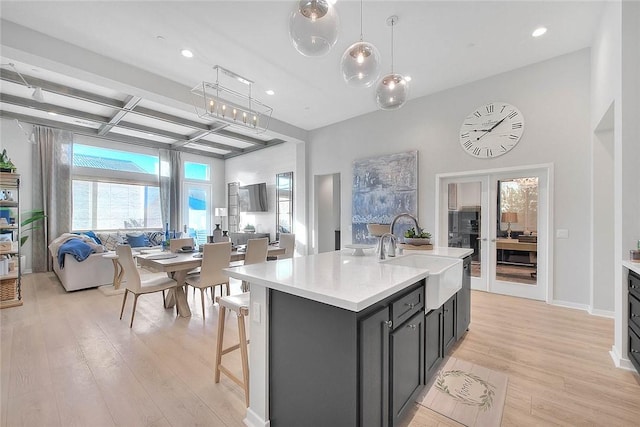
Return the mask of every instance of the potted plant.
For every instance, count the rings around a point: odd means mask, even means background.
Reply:
[[[43,210],[32,210],[30,211],[23,212],[22,217],[23,218],[20,224],[21,228],[20,246],[23,246],[29,237],[28,232],[41,228],[41,222],[48,216],[45,215]]]
[[[415,245],[426,245],[431,243],[430,239],[432,237],[430,233],[423,230],[419,228],[417,232],[413,227],[405,231],[404,235],[405,239],[405,243]]]
[[[2,153],[0,153],[0,172],[8,172],[10,173],[15,172],[16,168],[15,166],[10,159],[7,154],[6,149],[3,149]]]

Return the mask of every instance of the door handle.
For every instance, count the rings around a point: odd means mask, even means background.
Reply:
[[[483,241],[487,241],[489,239],[485,238],[480,239]]]
[[[494,238],[491,239],[492,242],[496,242],[496,239]]]
[[[393,324],[393,322],[391,321],[384,321],[383,324],[387,326],[390,330],[392,328]]]

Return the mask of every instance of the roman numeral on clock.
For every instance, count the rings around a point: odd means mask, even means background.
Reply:
[[[464,146],[468,151],[472,146],[473,145],[471,140],[467,140],[464,144]]]
[[[475,147],[473,151],[473,154],[477,156],[478,155],[480,155],[481,149],[479,147]]]
[[[511,134],[509,137],[510,140],[517,140],[518,138],[518,136],[516,135]]]
[[[518,115],[519,114],[515,111],[512,111],[512,112],[508,114],[508,118],[512,119]]]
[[[518,129],[522,128],[522,123],[520,122],[516,122],[518,123],[512,123],[512,129]]]
[[[482,114],[478,111],[475,111],[473,114],[475,117],[480,118]]]
[[[494,112],[494,106],[495,105],[491,104],[485,107],[488,114],[490,114]]]
[[[486,148],[486,157],[489,157],[493,155],[492,149],[488,148]]]
[[[468,138],[470,134],[468,133],[470,132],[467,132],[463,133],[459,136],[462,138]]]

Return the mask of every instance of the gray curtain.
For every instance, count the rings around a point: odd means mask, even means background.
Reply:
[[[71,179],[73,135],[71,132],[39,126],[34,126],[36,145],[33,152],[34,175],[33,184],[33,210],[42,209],[47,216],[42,227],[32,231],[32,268],[34,272],[52,271],[54,262],[48,252],[48,244],[63,233],[70,231],[71,221]]]
[[[160,169],[160,195],[163,225],[168,223],[170,230],[181,231],[182,217],[180,208],[182,196],[183,169],[180,152],[172,150],[159,149]]]

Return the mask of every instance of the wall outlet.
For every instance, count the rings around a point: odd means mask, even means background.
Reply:
[[[561,239],[565,239],[569,238],[569,230],[567,229],[557,229],[556,232],[556,238]]]
[[[254,302],[252,305],[251,318],[254,323],[260,324],[261,322],[261,307],[260,303]]]

